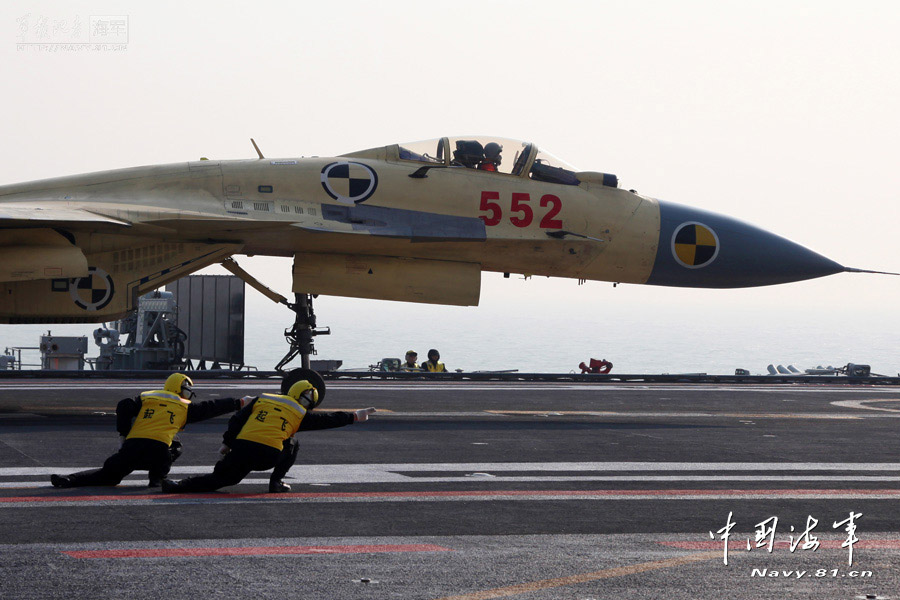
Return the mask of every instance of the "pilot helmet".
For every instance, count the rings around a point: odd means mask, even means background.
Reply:
[[[484,147],[484,154],[486,159],[499,164],[501,161],[501,154],[503,147],[499,144],[495,142],[488,142]]]

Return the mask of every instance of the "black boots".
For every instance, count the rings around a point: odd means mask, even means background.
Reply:
[[[70,476],[53,474],[50,478],[51,484],[56,488],[67,488],[74,487],[74,482]]]
[[[184,486],[182,482],[166,478],[161,480],[161,491],[164,493],[178,493],[183,491]]]
[[[291,486],[287,484],[280,480],[270,480],[269,487],[269,493],[283,493],[291,491]]]

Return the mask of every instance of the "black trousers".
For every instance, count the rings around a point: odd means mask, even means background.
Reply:
[[[120,483],[123,478],[136,470],[147,470],[150,480],[164,478],[169,472],[172,463],[181,455],[182,447],[180,442],[174,441],[171,447],[162,442],[154,440],[139,438],[125,440],[118,452],[108,458],[102,468],[78,472],[70,475],[73,486],[114,486]]]
[[[292,438],[285,441],[283,451],[270,446],[246,440],[235,440],[231,444],[231,451],[216,464],[212,473],[185,479],[179,482],[179,492],[207,492],[238,484],[252,471],[262,471],[273,469],[270,481],[280,481],[286,474],[296,459],[299,447]]]

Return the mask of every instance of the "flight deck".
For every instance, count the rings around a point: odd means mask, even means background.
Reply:
[[[163,494],[146,486],[146,473],[135,473],[116,488],[53,489],[48,476],[98,466],[119,446],[113,418],[117,400],[157,386],[157,380],[0,379],[0,598],[110,597],[355,598],[477,599],[496,598],[548,599],[655,598],[895,597],[900,585],[900,441],[900,387],[889,385],[786,384],[608,383],[517,381],[331,380],[321,411],[377,407],[372,420],[341,429],[299,433],[300,457],[286,480],[294,488],[287,494],[267,494],[267,473],[255,473],[236,486],[206,495]],[[186,450],[171,471],[176,478],[211,470],[228,417],[190,425],[180,436]],[[278,380],[196,380],[198,400],[277,391]]]

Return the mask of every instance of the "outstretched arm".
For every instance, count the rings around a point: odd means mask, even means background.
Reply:
[[[226,398],[199,402],[193,402],[188,406],[187,423],[191,423],[205,420],[239,410],[245,403],[244,399]]]
[[[304,417],[297,431],[304,431],[317,430],[341,427],[354,423],[354,413],[345,411],[325,412],[311,411]]]
[[[348,411],[324,412],[312,411],[307,414],[300,425],[298,431],[304,431],[326,429],[340,427],[368,420],[369,416],[376,411],[373,407],[350,412]]]

